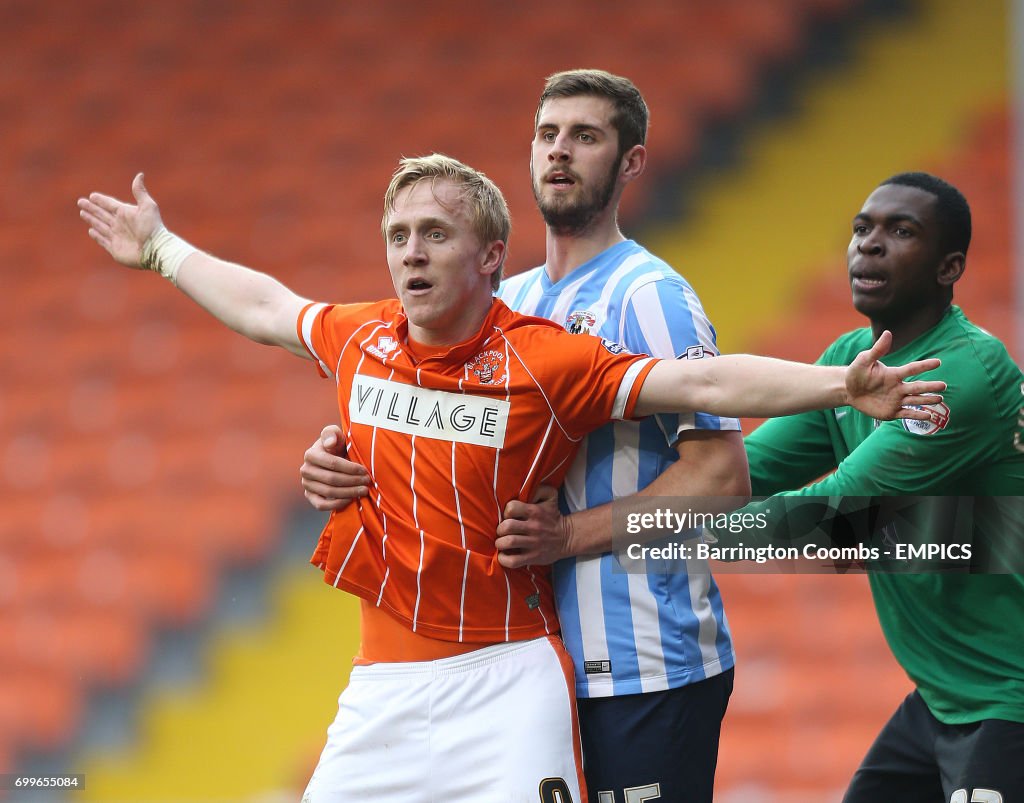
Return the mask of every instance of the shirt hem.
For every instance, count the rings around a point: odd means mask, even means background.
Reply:
[[[461,643],[498,643],[529,640],[551,635],[557,636],[561,633],[559,628],[547,629],[543,623],[529,626],[515,626],[494,628],[462,627],[460,637],[460,627],[448,627],[419,622],[413,630],[413,620],[379,598],[380,594],[379,590],[370,590],[324,569],[323,579],[326,584],[366,600],[385,611],[417,634],[450,642]]]
[[[643,683],[654,681],[665,681],[667,684],[664,690],[685,686],[715,677],[735,667],[735,652],[731,652],[715,661],[706,663],[698,669],[691,669],[655,676],[635,677],[623,679],[601,679],[600,681],[576,682],[576,694],[578,698],[583,699],[629,695],[649,692],[654,690],[644,690]],[[717,664],[716,670],[709,673],[708,668]]]
[[[1020,706],[997,705],[982,701],[965,700],[957,706],[955,711],[949,709],[948,703],[938,708],[929,701],[930,694],[923,693],[919,687],[917,690],[929,711],[939,722],[948,725],[966,725],[988,720],[1001,720],[1024,724],[1024,707]]]

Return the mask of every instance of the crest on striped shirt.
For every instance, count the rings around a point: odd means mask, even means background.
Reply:
[[[596,317],[592,312],[585,310],[578,310],[571,313],[567,318],[564,327],[570,334],[589,334],[596,323]]]

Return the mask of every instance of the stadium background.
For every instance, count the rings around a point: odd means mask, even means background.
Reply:
[[[724,348],[812,360],[839,332],[861,323],[849,307],[844,258],[849,219],[878,180],[903,169],[929,169],[961,185],[974,209],[975,238],[958,302],[1021,355],[1011,264],[1020,207],[1013,207],[1012,0],[679,0],[524,2],[300,2],[0,0],[0,312],[0,772],[85,772],[86,788],[67,797],[77,801],[295,801],[316,760],[358,638],[351,599],[327,587],[306,563],[321,518],[305,508],[296,472],[306,445],[335,414],[329,385],[318,384],[310,366],[243,340],[210,322],[158,279],[114,268],[86,236],[74,200],[94,188],[127,198],[131,177],[141,169],[175,232],[219,255],[265,269],[307,296],[343,302],[389,295],[378,230],[381,194],[398,156],[443,150],[485,171],[506,191],[514,218],[510,273],[543,261],[543,234],[526,177],[532,116],[544,76],[559,69],[593,65],[632,77],[652,107],[648,174],[627,192],[622,228],[683,271],[704,300]],[[720,575],[739,654],[737,687],[724,728],[717,799],[731,803],[836,800],[876,730],[910,686],[882,642],[863,577],[739,574]]]

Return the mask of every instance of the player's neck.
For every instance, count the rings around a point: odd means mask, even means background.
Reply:
[[[924,307],[908,313],[902,313],[893,320],[878,318],[870,320],[873,334],[876,339],[886,328],[894,335],[890,352],[895,352],[903,348],[937,325],[950,307],[951,302],[943,302],[935,307]]]
[[[454,346],[468,340],[478,333],[495,301],[489,290],[485,295],[481,294],[469,300],[463,308],[444,318],[421,323],[407,309],[408,325],[408,337],[425,350],[442,350],[446,347]]]
[[[614,210],[609,210],[608,214],[603,215],[583,231],[571,234],[557,233],[548,227],[546,237],[546,272],[553,282],[559,281],[581,265],[625,239],[618,227]]]

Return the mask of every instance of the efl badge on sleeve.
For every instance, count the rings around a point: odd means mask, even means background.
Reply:
[[[620,344],[610,340],[602,338],[601,341],[602,346],[610,353],[616,355],[626,352],[626,348]]]
[[[932,435],[942,430],[947,426],[950,416],[950,409],[945,403],[939,402],[934,404],[924,405],[909,405],[913,409],[927,411],[931,417],[927,420],[907,419],[901,419],[901,423],[907,431],[917,435]]]

